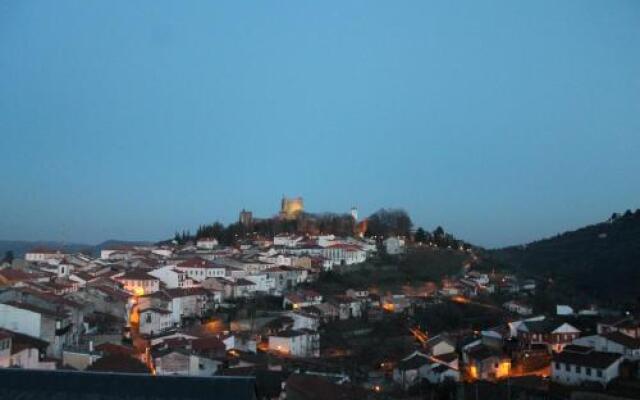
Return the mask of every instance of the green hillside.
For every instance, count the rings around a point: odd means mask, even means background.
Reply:
[[[603,301],[637,301],[640,297],[640,209],[633,213],[628,211],[623,215],[615,215],[606,222],[592,225],[523,246],[511,247],[490,252],[498,261],[515,267],[519,270],[547,280],[572,294],[584,299],[597,299]]]

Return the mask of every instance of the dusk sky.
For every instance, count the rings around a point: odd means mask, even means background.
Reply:
[[[277,213],[282,194],[304,197],[307,211],[347,212],[355,204],[363,217],[382,207],[405,208],[418,226],[432,229],[439,225],[463,239],[487,247],[518,244],[606,219],[612,212],[640,208],[640,1],[362,1],[61,1],[0,1],[0,130],[1,146],[0,239],[47,240],[94,243],[107,239],[154,240],[169,238],[175,231],[214,221],[233,222],[243,207],[262,217]]]

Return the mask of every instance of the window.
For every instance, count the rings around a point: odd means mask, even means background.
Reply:
[[[582,370],[581,366],[576,366],[576,373],[581,373],[581,368]]]
[[[147,313],[146,316],[146,323],[150,323],[152,322],[151,313]]]
[[[586,374],[589,376],[591,376],[591,368],[588,368],[587,366],[586,370]]]
[[[597,375],[600,379],[601,378],[603,377],[603,373],[602,370],[598,369],[597,371]]]
[[[569,364],[565,364],[565,369],[566,371],[570,371],[570,366]]]
[[[560,370],[561,368],[561,363],[557,362],[555,362],[555,368],[556,370]]]

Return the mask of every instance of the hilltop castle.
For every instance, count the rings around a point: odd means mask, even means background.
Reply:
[[[281,203],[281,209],[279,215],[281,219],[291,220],[295,220],[304,210],[303,200],[302,197],[290,198],[283,196]]]

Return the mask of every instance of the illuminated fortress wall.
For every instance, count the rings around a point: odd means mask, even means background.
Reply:
[[[300,213],[302,213],[304,209],[302,197],[291,198],[283,197],[282,201],[281,206],[280,216],[285,219],[296,219]]]

